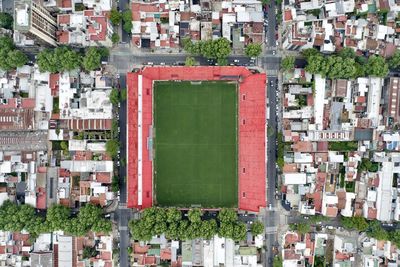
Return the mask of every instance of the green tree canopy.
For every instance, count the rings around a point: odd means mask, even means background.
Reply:
[[[120,35],[119,37],[118,33],[113,33],[111,39],[112,43],[115,44],[119,42],[120,40]]]
[[[364,217],[358,216],[354,216],[356,217],[343,217],[341,218],[341,222],[344,227],[348,229],[354,229],[360,231],[364,231],[368,228],[368,224]]]
[[[0,12],[0,27],[3,28],[11,30],[13,29],[13,17],[8,13],[4,12]]]
[[[230,41],[225,38],[221,38],[214,40],[202,41],[198,41],[194,43],[188,38],[184,38],[182,41],[182,45],[185,50],[190,53],[194,55],[201,55],[209,59],[226,59],[231,52]]]
[[[380,222],[376,220],[372,220],[374,221],[370,221],[369,224],[367,231],[367,235],[378,240],[388,240],[389,236],[387,231],[384,229],[382,227]]]
[[[112,89],[110,93],[109,98],[110,102],[114,105],[117,105],[120,101],[119,90],[117,89]]]
[[[56,204],[58,205],[54,205],[47,209],[46,220],[47,226],[49,231],[54,231],[62,229],[64,229],[64,226],[65,222],[69,220],[70,214],[70,209],[62,205]]]
[[[264,231],[264,227],[263,223],[259,221],[254,221],[256,222],[252,222],[254,223],[252,224],[250,229],[252,234],[255,235],[259,235],[263,233]]]
[[[281,66],[284,71],[288,71],[294,69],[295,63],[295,57],[293,56],[286,56],[286,57],[282,59]]]
[[[261,54],[262,50],[262,45],[259,43],[251,43],[246,46],[245,51],[246,56],[251,57],[257,57]]]
[[[400,50],[397,49],[394,55],[389,59],[388,64],[389,62],[389,67],[393,69],[399,68],[400,66]]]
[[[115,26],[119,26],[122,19],[122,15],[119,11],[114,8],[113,8],[110,13],[110,19],[111,23]]]
[[[109,156],[113,158],[115,158],[118,154],[118,150],[119,152],[120,145],[119,141],[115,139],[111,139],[106,142],[106,151]]]
[[[165,234],[167,238],[175,240],[185,240],[199,238],[210,239],[217,233],[221,236],[231,238],[235,240],[241,240],[245,239],[247,231],[246,225],[237,221],[237,216],[235,210],[224,209],[223,215],[221,217],[226,222],[222,222],[219,218],[219,224],[215,219],[203,220],[201,216],[201,210],[197,209],[189,209],[187,218],[182,216],[181,212],[174,208],[165,209],[156,207],[152,207],[142,211],[140,219],[130,221],[129,226],[133,239],[146,241],[151,239],[155,235]]]
[[[196,64],[196,60],[192,57],[187,57],[185,61],[185,66],[194,66]]]
[[[389,72],[389,67],[384,58],[380,56],[374,55],[373,55],[369,57],[366,66],[366,74],[370,76],[379,77],[386,77]]]
[[[126,9],[122,14],[123,26],[123,30],[128,33],[131,33],[132,27],[133,27],[132,22],[132,13],[130,9]]]
[[[12,39],[8,37],[4,36],[3,36],[1,37],[0,38],[0,69],[7,71],[23,66],[28,60],[28,59],[25,54],[18,50],[16,50]]]
[[[338,55],[343,58],[351,58],[355,59],[356,58],[356,54],[354,50],[353,49],[349,47],[346,47],[340,50]]]
[[[83,67],[86,71],[90,71],[94,70],[99,69],[101,65],[102,51],[96,47],[90,47],[86,52],[84,57],[83,60],[83,64],[82,62]]]
[[[238,221],[237,220],[237,214],[234,210],[226,208],[222,208],[224,209],[221,209],[218,215],[218,219],[222,222],[230,222],[230,223]]]
[[[193,209],[189,210],[188,214],[188,218],[191,223],[197,223],[201,221],[202,212],[201,210],[196,208],[197,209]]]
[[[308,61],[309,57],[318,55],[320,54],[318,50],[314,48],[310,48],[302,50],[301,49],[301,53]]]
[[[81,63],[82,59],[81,55],[77,52],[69,48],[64,46],[65,47],[58,47],[53,50],[47,49],[40,52],[37,57],[37,63],[39,67],[40,72],[49,72],[54,73],[66,71],[69,71],[80,68]]]
[[[166,212],[167,221],[168,223],[179,222],[182,218],[182,212],[175,208],[169,208]]]
[[[31,206],[25,204],[23,205],[18,205],[6,200],[0,208],[0,230],[5,231],[18,231],[27,230],[33,237],[37,237],[40,233],[61,230],[74,235],[85,235],[89,231],[91,231],[107,233],[111,231],[111,221],[102,218],[102,211],[100,207],[89,204],[81,208],[77,218],[70,218],[70,209],[60,205],[51,206],[47,211],[45,220],[40,216],[35,214],[35,209]]]

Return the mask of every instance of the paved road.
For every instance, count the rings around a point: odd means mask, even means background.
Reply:
[[[276,11],[275,1],[270,1],[270,3],[267,12],[266,11],[267,15],[268,26],[265,27],[266,33],[266,47],[269,48],[265,50],[267,54],[272,54],[273,52],[271,51],[276,50],[276,18],[275,9]],[[265,17],[266,13],[265,15],[264,13],[264,19]]]
[[[120,197],[118,209],[115,215],[115,217],[119,230],[120,261],[120,266],[129,266],[128,262],[128,258],[127,249],[130,243],[129,231],[128,226],[129,220],[132,218],[133,214],[131,209],[126,208],[127,197],[126,176],[126,166],[121,165],[119,169],[120,185]],[[119,114],[120,140],[121,146],[120,151],[121,159],[124,158],[126,159],[126,136],[127,106],[125,101],[121,103]],[[126,88],[126,72],[120,73],[120,77],[119,81],[120,85],[120,88]]]
[[[129,8],[129,0],[119,0],[118,7],[120,11],[122,11],[128,8]],[[122,30],[121,42],[125,43],[129,43],[130,42],[130,38],[129,34]],[[120,27],[122,27],[122,22],[121,25]]]
[[[179,63],[184,64],[185,60],[187,56],[183,54],[154,54],[150,53],[142,54],[133,54],[129,48],[121,48],[117,51],[113,52],[111,59],[112,64],[119,70],[131,71],[134,66],[151,63],[154,65],[159,65],[163,64],[168,65],[178,64]],[[250,58],[246,56],[232,56],[228,58],[228,64],[233,64],[247,66],[253,66],[258,63],[258,65],[266,69],[268,72],[272,70],[271,74],[277,75],[277,66],[279,66],[280,59],[278,56],[270,55],[265,55],[256,60],[259,62],[252,63]],[[207,59],[200,57],[195,57],[198,62],[202,65],[208,65]],[[234,62],[234,60],[239,60],[239,62]]]
[[[272,266],[274,255],[273,246],[277,246],[277,226],[279,225],[280,215],[276,208],[280,202],[275,200],[275,196],[277,176],[276,162],[277,152],[277,147],[276,143],[278,130],[278,116],[276,106],[280,107],[279,100],[277,97],[279,90],[277,79],[279,74],[280,60],[280,56],[273,56],[276,52],[276,26],[275,1],[271,1],[267,11],[267,15],[268,26],[265,27],[266,33],[266,43],[263,57],[260,58],[260,65],[266,70],[268,78],[267,91],[267,97],[269,101],[269,115],[267,135],[267,207],[264,219],[265,228],[266,230],[265,241],[266,245],[265,260],[264,266]],[[264,19],[266,16],[264,13]]]

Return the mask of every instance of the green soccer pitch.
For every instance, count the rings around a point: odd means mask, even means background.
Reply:
[[[236,207],[238,199],[237,148],[237,85],[233,83],[204,81],[200,83],[182,82],[163,82],[159,81],[154,83],[154,154],[154,167],[155,203],[160,206],[175,206],[182,207],[199,206],[208,208],[219,207]]]

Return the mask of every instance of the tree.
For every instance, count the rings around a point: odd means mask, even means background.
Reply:
[[[218,58],[217,60],[217,64],[220,66],[226,66],[228,64],[228,60],[225,58]]]
[[[70,214],[70,209],[62,205],[57,204],[52,206],[48,209],[47,208],[46,221],[48,229],[48,230],[52,232],[52,231],[63,230],[65,226],[65,222],[69,220]]]
[[[55,56],[56,58],[59,62],[60,66],[59,71],[69,71],[77,69],[80,67],[82,58],[81,55],[77,52],[67,47],[59,47],[54,50]]]
[[[390,241],[394,243],[398,247],[400,247],[400,230],[396,230],[392,232],[389,236]]]
[[[374,238],[378,240],[388,240],[389,236],[387,231],[384,229],[382,227],[379,221],[375,220],[371,221],[370,220],[369,225],[367,231],[367,235],[372,238]]]
[[[261,54],[262,50],[262,45],[259,43],[251,43],[247,45],[245,49],[245,54],[249,57],[257,57]]]
[[[358,216],[354,216],[356,217],[343,217],[341,218],[341,222],[344,227],[348,229],[355,229],[361,232],[366,230],[368,228],[368,224],[364,217]]]
[[[318,50],[314,48],[307,48],[309,49],[305,49],[301,51],[301,54],[308,60],[309,57],[318,55],[320,54]]]
[[[283,58],[281,63],[281,67],[284,71],[288,71],[294,69],[295,65],[295,57],[293,56],[288,56],[284,58]]]
[[[95,247],[84,247],[82,255],[83,259],[88,259],[96,256],[98,253]]]
[[[245,240],[246,238],[247,231],[247,227],[245,223],[241,222],[236,222],[234,225],[234,227],[233,234],[231,238],[236,241],[238,241]]]
[[[191,223],[197,223],[201,221],[201,218],[202,214],[201,210],[196,208],[197,209],[193,209],[189,210],[188,214],[188,218]]]
[[[262,222],[258,221],[255,222],[254,221],[250,228],[252,234],[255,235],[259,235],[263,233],[264,231],[264,226]]]
[[[122,14],[122,19],[124,23],[123,24],[123,30],[128,33],[131,33],[132,27],[133,27],[132,22],[132,13],[130,9],[126,9]]]
[[[182,218],[182,214],[178,209],[174,208],[169,208],[166,213],[167,221],[169,223],[179,222]]]
[[[212,42],[212,46],[214,50],[216,59],[225,59],[231,52],[230,41],[225,38],[218,38]]]
[[[296,231],[301,234],[305,234],[309,232],[310,232],[311,228],[309,223],[296,223],[294,224],[290,224],[289,227],[292,231]]]
[[[196,64],[196,60],[192,57],[187,57],[185,61],[185,66],[194,66]]]
[[[106,142],[106,151],[107,153],[110,157],[115,158],[117,155],[118,154],[120,145],[119,141],[115,139],[111,139]]]
[[[215,220],[213,219],[206,221],[202,221],[200,227],[199,232],[199,236],[204,239],[209,240],[214,237],[214,236],[217,232],[217,224]]]
[[[120,40],[120,35],[119,37],[118,33],[113,33],[111,39],[112,43],[115,44],[119,42]]]
[[[119,93],[118,89],[112,89],[110,93],[109,98],[110,102],[114,105],[117,105],[120,101]]]
[[[384,58],[380,56],[374,55],[373,55],[369,57],[366,66],[366,74],[370,76],[381,77],[386,77],[389,72],[389,67]]]
[[[282,258],[279,256],[275,256],[273,260],[273,267],[282,267],[283,265]]]
[[[119,181],[118,176],[113,176],[112,180],[112,184],[111,187],[113,192],[115,193],[119,191]]]
[[[103,218],[104,219],[99,219],[92,225],[91,230],[92,231],[96,233],[102,233],[107,234],[111,232],[112,230],[112,225],[111,221]]]
[[[37,63],[39,67],[40,72],[48,72],[55,73],[59,71],[59,64],[52,51],[48,49],[41,51],[37,56]]]
[[[120,97],[120,101],[126,101],[127,97],[127,90],[128,89],[125,88],[121,89]]]
[[[326,75],[326,73],[322,71],[325,69],[326,62],[324,58],[321,54],[317,54],[315,55],[309,55],[307,58],[307,64],[305,68],[306,71],[311,73],[314,74],[321,74]]]
[[[11,30],[13,29],[13,17],[8,13],[4,12],[0,12],[0,27],[3,28]]]
[[[17,67],[21,67],[27,63],[28,61],[28,59],[26,55],[22,52],[18,50],[13,50],[8,53],[8,63],[10,66]]]
[[[355,59],[356,58],[356,54],[354,50],[353,49],[349,47],[346,47],[340,50],[338,55],[342,58],[351,58]]]
[[[268,5],[271,1],[272,0],[261,0],[263,6],[264,5]]]
[[[393,56],[389,59],[388,64],[389,62],[389,66],[391,69],[395,69],[400,67],[400,50],[396,50],[396,51]]]
[[[128,33],[131,33],[133,27],[132,22],[125,22],[123,25],[123,30]]]
[[[110,13],[110,19],[111,23],[115,26],[119,26],[122,19],[122,15],[119,11],[114,8],[113,8]]]
[[[83,62],[82,64],[84,69],[88,71],[99,69],[101,65],[101,59],[102,55],[100,50],[98,48],[94,47],[90,47],[86,52],[84,58],[83,57]]]
[[[237,213],[232,209],[224,208],[222,209],[221,209],[218,215],[218,219],[222,222],[233,222],[237,221]]]
[[[74,51],[67,47],[57,47],[56,49],[52,50],[47,49],[40,52],[37,57],[37,63],[39,67],[40,72],[49,72],[54,73],[73,70],[79,68],[82,60],[81,56],[78,52]]]
[[[24,54],[20,51],[15,49],[15,47],[11,38],[5,36],[1,36],[3,37],[0,37],[0,68],[3,70],[8,71],[24,65],[28,60],[25,54]]]

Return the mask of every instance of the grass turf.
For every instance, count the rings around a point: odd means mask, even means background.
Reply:
[[[237,207],[237,101],[236,84],[223,82],[203,82],[199,84],[192,84],[188,82],[155,82],[154,87],[155,153],[154,172],[156,203],[161,206],[177,206],[188,207],[194,205],[200,205],[204,207]]]

